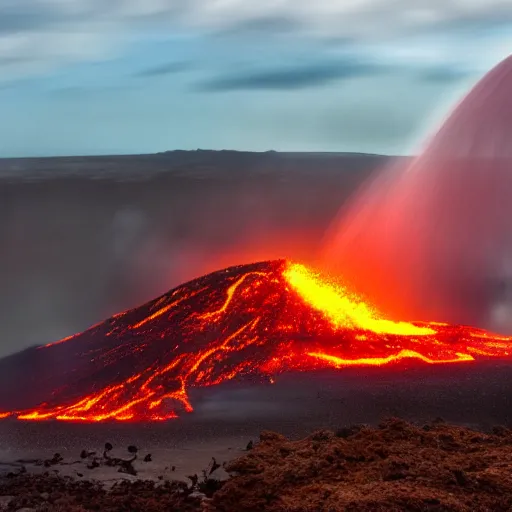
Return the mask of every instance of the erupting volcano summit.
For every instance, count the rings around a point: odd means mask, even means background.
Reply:
[[[428,364],[469,363],[477,358],[512,357],[512,338],[495,336],[481,330],[438,323],[410,323],[390,321],[343,286],[329,281],[302,265],[281,260],[228,268],[187,283],[140,307],[114,316],[82,333],[49,345],[28,350],[0,361],[0,416],[29,420],[55,419],[77,421],[129,420],[164,420],[193,409],[188,393],[190,388],[212,386],[228,380],[253,378],[270,381],[283,372],[371,365],[397,364],[405,360]]]

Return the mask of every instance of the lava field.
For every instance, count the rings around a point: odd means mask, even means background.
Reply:
[[[509,358],[512,354],[512,338],[495,335],[479,329],[432,322],[394,322],[387,319],[366,301],[343,286],[300,264],[282,260],[276,260],[232,267],[210,274],[182,285],[140,307],[115,315],[83,332],[48,345],[35,347],[0,360],[0,417],[27,420],[108,421],[154,421],[170,419],[194,410],[188,394],[191,388],[213,386],[230,380],[273,381],[284,372],[301,372],[332,368],[341,370],[348,366],[370,366],[416,364],[474,364],[478,359]]]

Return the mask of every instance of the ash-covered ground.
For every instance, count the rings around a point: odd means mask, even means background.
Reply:
[[[512,426],[512,363],[492,361],[443,366],[430,366],[417,363],[377,368],[359,368],[340,371],[282,375],[273,385],[254,384],[250,385],[228,383],[212,388],[192,390],[191,397],[196,411],[176,419],[161,423],[72,423],[48,421],[39,422],[8,420],[0,422],[1,454],[4,461],[12,462],[19,458],[50,457],[56,452],[67,458],[76,457],[82,449],[99,449],[108,441],[121,448],[135,443],[142,450],[153,453],[156,461],[177,466],[175,476],[183,478],[191,471],[200,471],[214,456],[223,461],[233,459],[251,440],[256,441],[261,430],[273,430],[296,440],[318,429],[336,429],[356,424],[376,425],[386,418],[397,416],[421,425],[440,417],[451,423],[489,432],[496,426]]]

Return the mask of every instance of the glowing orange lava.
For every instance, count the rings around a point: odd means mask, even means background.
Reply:
[[[289,264],[285,271],[284,275],[287,281],[308,304],[322,313],[331,321],[334,329],[358,329],[367,330],[377,334],[394,334],[406,336],[436,334],[433,329],[426,327],[421,327],[405,322],[393,322],[385,319],[373,308],[355,294],[340,286],[324,281],[319,274],[315,274],[301,264]]]
[[[12,402],[0,414],[0,418],[15,417],[21,420],[104,421],[163,421],[193,410],[188,391],[193,387],[213,386],[227,381],[258,377],[271,382],[282,372],[406,363],[449,364],[492,358],[508,358],[512,356],[512,338],[499,336],[474,328],[437,323],[390,321],[363,299],[340,284],[331,282],[303,265],[284,261],[273,261],[228,268],[181,286],[145,305],[117,315],[81,333],[19,355],[17,360],[9,359],[10,368],[19,368],[19,377]]]

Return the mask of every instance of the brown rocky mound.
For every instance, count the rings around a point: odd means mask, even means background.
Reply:
[[[376,428],[360,427],[341,429],[337,432],[319,431],[302,440],[291,441],[276,433],[263,432],[259,442],[243,456],[224,466],[232,477],[222,485],[218,482],[211,488],[193,483],[128,481],[118,483],[111,489],[105,489],[98,483],[54,476],[49,473],[37,476],[24,473],[0,480],[0,496],[10,496],[6,510],[15,511],[25,506],[43,512],[138,512],[208,511],[213,512],[275,512],[410,511],[463,512],[512,511],[512,431],[501,427],[488,434],[446,424],[440,421],[419,428],[399,419],[389,419]]]
[[[512,432],[503,428],[495,428],[492,436],[439,422],[419,428],[397,419],[390,419],[376,428],[343,429],[337,432],[318,432],[303,440],[290,441],[280,435],[266,432],[261,434],[261,441],[249,453],[227,465],[226,470],[235,475],[213,497],[210,509],[218,512],[259,511],[277,512],[400,511],[451,511],[455,512],[512,511]]]

